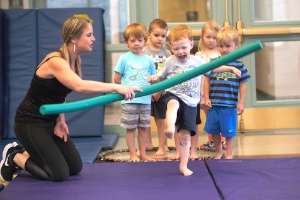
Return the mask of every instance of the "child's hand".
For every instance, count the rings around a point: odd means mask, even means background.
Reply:
[[[234,67],[229,67],[231,68],[231,72],[237,76],[239,79],[241,76],[241,71],[238,69]]]
[[[152,98],[156,103],[158,101],[161,96],[161,92],[156,92],[158,93],[154,93],[152,96]]]
[[[148,82],[150,83],[154,83],[159,81],[159,80],[158,76],[154,75],[148,77]]]
[[[201,98],[200,107],[201,108],[205,111],[207,111],[212,107],[211,102],[212,101],[208,98],[203,98],[202,100]]]
[[[237,111],[238,115],[242,114],[244,111],[244,105],[242,103],[238,103],[237,106]]]

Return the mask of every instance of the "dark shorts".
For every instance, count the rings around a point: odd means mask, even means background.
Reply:
[[[201,119],[200,112],[201,114],[200,109],[200,103],[198,103],[197,106],[197,110],[196,119],[196,123],[197,125],[201,124]]]
[[[196,129],[197,129],[196,125],[197,107],[193,107],[189,106],[186,104],[179,98],[175,95],[169,92],[167,92],[161,97],[164,108],[164,118],[165,118],[167,107],[167,103],[171,100],[177,100],[179,103],[179,108],[177,114],[176,125],[177,131],[180,131],[182,129],[188,130],[190,132],[191,136],[194,136],[196,133]]]
[[[162,100],[162,94],[159,99],[156,101],[155,102],[152,98],[151,105],[151,116],[155,117],[153,118],[164,119],[165,117],[165,111],[166,113],[165,106],[162,104],[164,104]]]

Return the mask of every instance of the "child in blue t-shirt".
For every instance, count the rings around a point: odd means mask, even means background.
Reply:
[[[150,85],[148,78],[156,73],[155,65],[151,57],[145,54],[144,50],[147,34],[145,26],[138,23],[135,23],[128,25],[124,32],[124,38],[130,51],[121,56],[114,70],[115,74],[114,77],[114,81],[123,85],[137,85],[141,87]],[[139,97],[131,100],[125,100],[121,101],[121,107],[122,111],[121,118],[121,126],[126,129],[126,140],[130,155],[130,160],[134,162],[141,160],[148,161],[153,159],[146,154],[146,145],[147,147],[146,138],[147,134],[146,130],[150,127],[151,98],[149,94],[148,96]],[[138,156],[135,145],[135,134],[136,128],[138,131],[138,143],[140,156]]]

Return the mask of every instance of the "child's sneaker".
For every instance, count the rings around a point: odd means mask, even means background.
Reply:
[[[215,145],[213,141],[208,141],[207,143],[203,144],[200,146],[200,150],[206,151],[215,152]]]
[[[10,143],[5,146],[2,155],[2,159],[0,163],[0,178],[5,181],[11,181],[13,178],[14,173],[15,175],[16,169],[13,165],[12,157],[10,157],[14,154],[15,156],[16,148],[19,145],[15,142],[12,143]]]

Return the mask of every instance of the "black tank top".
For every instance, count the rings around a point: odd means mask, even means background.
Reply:
[[[43,78],[39,77],[36,73],[38,66],[34,74],[33,78],[32,78],[30,87],[25,97],[22,101],[17,110],[15,118],[15,122],[32,122],[45,121],[51,122],[55,121],[59,114],[49,115],[41,115],[39,111],[40,106],[44,104],[48,104],[63,103],[66,97],[71,91],[71,90],[63,85],[55,78]],[[39,66],[54,57],[60,57],[58,56],[54,56],[48,58],[39,65]]]

